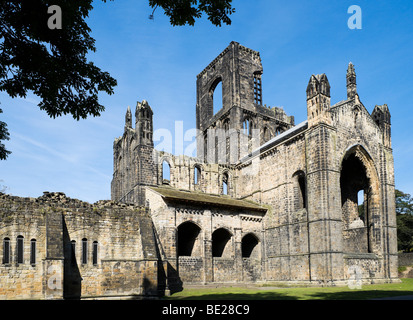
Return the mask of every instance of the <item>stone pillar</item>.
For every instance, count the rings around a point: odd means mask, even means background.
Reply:
[[[179,274],[179,260],[177,252],[177,231],[175,227],[164,227],[162,231],[161,242],[164,241],[162,245],[163,250],[164,250],[163,254],[166,260],[166,267],[167,289],[171,292],[175,292],[181,285],[181,280]],[[165,266],[165,259],[164,264]]]
[[[333,152],[335,149],[334,142],[336,133],[333,127],[320,123],[312,128],[306,135],[307,173],[307,185],[312,187],[307,188],[308,198],[308,212],[310,269],[310,277],[311,281],[319,281],[327,283],[343,278],[343,254],[342,231],[340,187],[340,172],[334,168],[334,161]]]
[[[235,279],[236,281],[237,282],[243,282],[243,271],[242,250],[241,245],[242,239],[241,228],[234,228],[235,247],[234,249],[235,267],[236,275],[238,275],[239,276]]]
[[[397,226],[396,219],[395,196],[394,169],[394,163],[392,151],[390,148],[383,147],[381,154],[381,169],[382,183],[381,187],[382,197],[381,201],[383,230],[382,229],[383,239],[382,241],[383,245],[383,252],[384,274],[385,278],[397,280],[398,276],[398,264],[397,241]]]
[[[43,261],[44,281],[43,288],[44,294],[44,298],[48,300],[58,300],[64,298],[63,293],[63,283],[64,277],[63,273],[64,269],[64,259],[59,259],[47,258]]]
[[[44,280],[43,289],[45,299],[63,299],[64,262],[63,239],[63,214],[60,212],[51,211],[46,213],[46,257],[43,263]]]
[[[211,283],[214,279],[212,249],[212,222],[213,216],[211,210],[207,209],[204,212],[205,221],[203,226],[204,240],[204,253],[203,257],[204,277],[204,283]]]
[[[213,276],[213,268],[212,247],[212,240],[210,234],[209,237],[204,239],[204,257],[203,261],[204,271],[204,281],[205,283],[209,283],[213,282],[214,277]]]

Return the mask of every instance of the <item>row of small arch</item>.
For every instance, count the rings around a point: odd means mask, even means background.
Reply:
[[[177,235],[178,239],[177,244],[177,252],[178,256],[192,256],[192,252],[194,248],[195,242],[202,229],[197,224],[191,221],[186,221],[178,227]],[[212,234],[212,257],[222,257],[226,246],[228,242],[234,235],[227,229],[222,227],[215,230]],[[242,237],[241,245],[242,257],[247,258],[251,257],[252,253],[259,243],[260,242],[257,236],[253,233],[248,233]]]
[[[171,179],[170,165],[168,161],[169,160],[163,159],[162,162],[162,178],[164,182],[168,183]],[[193,180],[194,185],[199,185],[201,181],[202,177],[202,166],[198,164],[195,164],[193,168],[194,171]],[[230,178],[228,171],[224,171],[222,174],[222,180],[221,178],[222,188],[222,194],[227,195],[229,190],[228,189]]]
[[[15,262],[18,264],[25,264],[24,236],[20,235],[16,239],[16,251]],[[8,236],[3,239],[3,244],[2,248],[3,252],[2,264],[8,264],[12,263],[12,251],[11,240]],[[32,238],[30,241],[30,257],[29,262],[32,266],[36,264],[37,252],[37,244],[36,239]],[[88,241],[85,237],[82,241],[81,264],[88,264]],[[98,242],[94,240],[92,251],[92,262],[95,266],[98,262]],[[72,239],[71,244],[71,255],[72,261],[75,261],[76,255],[76,241]]]
[[[243,119],[242,124],[242,131],[245,135],[252,136],[252,130],[257,127],[256,126],[253,120],[248,116],[247,116]],[[277,127],[274,133],[274,135],[271,130],[268,126],[264,126],[262,132],[262,142],[266,142],[267,141],[274,136],[278,135],[284,131],[281,127]],[[229,129],[230,121],[230,119],[228,118],[222,121],[222,127],[226,133]],[[204,144],[206,144],[207,134],[208,133],[204,133]]]
[[[84,265],[88,264],[89,258],[89,251],[88,240],[85,238],[82,239],[81,252],[80,261],[82,265]],[[98,262],[98,251],[99,245],[98,241],[93,241],[92,246],[92,264],[97,266]],[[72,262],[76,261],[76,242],[75,240],[71,240],[71,258]]]
[[[11,240],[8,236],[3,239],[3,248],[2,246],[3,253],[2,264],[8,264],[12,263],[12,251]],[[24,236],[20,235],[16,237],[16,251],[15,262],[18,264],[24,264]],[[32,238],[30,241],[30,264],[32,265],[36,264],[36,255],[37,257],[36,248],[36,239]]]

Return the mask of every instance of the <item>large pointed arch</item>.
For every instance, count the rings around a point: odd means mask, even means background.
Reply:
[[[217,112],[223,108],[223,83],[222,76],[219,76],[215,78],[215,79],[212,83],[209,90],[212,108],[212,114],[216,114]]]
[[[340,186],[343,228],[343,243],[345,252],[366,253],[371,253],[375,251],[376,245],[380,239],[378,233],[374,231],[380,229],[380,199],[381,195],[380,190],[380,182],[376,167],[372,158],[365,148],[358,144],[352,146],[347,149],[341,161],[340,174]],[[359,205],[358,197],[360,190],[364,195],[363,205]]]

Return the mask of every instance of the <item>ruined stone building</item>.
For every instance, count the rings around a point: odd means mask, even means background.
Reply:
[[[135,126],[131,109],[127,109],[123,135],[113,142],[114,169],[111,190],[112,201],[104,201],[91,205],[54,194],[35,199],[20,198],[3,195],[0,213],[3,263],[0,267],[0,297],[14,297],[18,285],[24,297],[94,297],[135,296],[177,291],[187,284],[223,283],[280,282],[325,285],[344,285],[356,275],[365,283],[397,281],[397,249],[393,157],[392,153],[390,113],[387,105],[377,105],[370,115],[357,93],[355,67],[350,63],[347,70],[347,100],[330,105],[330,84],[325,74],[311,76],[307,88],[307,120],[298,124],[280,108],[263,105],[262,75],[263,69],[259,52],[247,48],[233,42],[197,76],[196,127],[197,157],[172,154],[153,148],[153,110],[147,101],[138,102],[134,114]],[[46,272],[52,264],[63,274],[60,293],[47,285],[56,274]],[[218,111],[213,96],[219,85],[222,90],[222,107]],[[30,283],[20,277],[23,272],[32,279]],[[35,263],[31,264],[34,247],[36,251]]]

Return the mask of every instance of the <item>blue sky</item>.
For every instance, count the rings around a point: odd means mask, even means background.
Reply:
[[[148,19],[151,9],[146,0],[116,0],[106,3],[95,1],[95,8],[88,19],[98,51],[89,56],[94,63],[119,81],[113,96],[101,94],[100,98],[106,109],[102,116],[78,121],[69,116],[52,119],[37,107],[39,99],[30,93],[26,99],[12,99],[0,92],[1,120],[7,122],[11,139],[4,144],[12,152],[7,161],[0,161],[0,186],[7,187],[6,192],[17,196],[38,197],[45,191],[61,191],[70,197],[92,202],[102,199],[110,199],[110,185],[113,169],[113,139],[122,135],[126,110],[129,105],[134,110],[137,101],[147,100],[154,111],[154,131],[165,128],[174,133],[176,121],[183,124],[184,132],[195,127],[196,77],[232,40],[260,52],[263,65],[263,102],[269,106],[282,106],[288,115],[294,115],[296,125],[307,118],[305,89],[311,74],[326,73],[330,81],[332,105],[346,98],[346,70],[350,60],[355,64],[359,97],[370,113],[376,105],[388,104],[392,117],[392,140],[394,153],[396,188],[413,195],[413,168],[411,159],[413,155],[413,61],[413,2],[404,0],[348,1],[316,0],[312,1],[238,0],[233,3],[236,10],[230,26],[215,27],[204,17],[196,22],[195,26],[173,27],[160,9],[156,9],[154,21]],[[362,10],[362,30],[351,30],[346,23],[351,15],[347,11],[351,5],[359,5]]]

